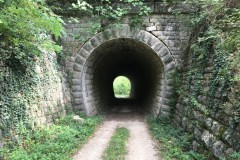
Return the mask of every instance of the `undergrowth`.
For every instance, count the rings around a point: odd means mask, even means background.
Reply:
[[[33,133],[27,133],[24,140],[20,146],[15,146],[9,141],[5,146],[1,151],[1,152],[6,160],[67,160],[71,159],[71,155],[78,149],[85,144],[89,137],[94,131],[96,127],[102,120],[102,116],[86,117],[84,118],[84,122],[77,121],[73,119],[73,115],[69,115],[65,117],[58,120],[55,124],[48,127],[40,128],[36,129]]]
[[[125,160],[125,155],[127,154],[126,145],[127,142],[129,137],[129,130],[127,128],[121,127],[117,127],[119,128],[116,128],[115,132],[110,141],[109,144],[103,154],[103,160]]]
[[[153,135],[161,144],[159,147],[160,153],[164,160],[206,160],[209,158],[206,156],[195,152],[190,149],[191,136],[186,134],[182,129],[178,129],[174,128],[174,127],[169,120],[157,118],[148,117],[147,120],[149,127],[150,130]]]

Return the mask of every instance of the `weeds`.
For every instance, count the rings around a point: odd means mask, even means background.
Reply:
[[[88,138],[94,131],[97,125],[102,121],[102,117],[98,116],[90,117],[86,117],[83,123],[73,120],[73,115],[70,115],[58,120],[55,124],[49,127],[41,128],[37,129],[32,133],[30,139],[29,137],[23,140],[22,144],[18,146],[13,146],[10,143],[5,145],[1,152],[6,160],[67,160],[71,159],[71,154],[72,154],[84,144],[85,144]]]
[[[109,144],[103,154],[103,160],[125,160],[125,155],[127,154],[126,145],[127,142],[129,137],[129,130],[127,128],[121,127],[117,127],[119,128],[116,128],[115,132],[110,141]]]
[[[191,136],[184,134],[183,130],[174,128],[169,120],[155,119],[157,118],[148,117],[147,120],[149,127],[150,130],[154,137],[159,141],[160,141],[161,145],[159,148],[164,160],[205,160],[208,158],[203,155],[193,151],[189,148],[190,144]]]

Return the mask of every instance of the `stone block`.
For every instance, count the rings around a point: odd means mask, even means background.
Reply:
[[[156,31],[156,26],[149,26],[151,27],[146,27],[146,31],[150,31],[148,32],[152,31]]]
[[[201,131],[197,128],[199,127],[195,127],[194,130],[194,137],[198,140],[200,140],[202,132],[201,134]]]
[[[164,43],[157,42],[159,43],[154,43],[156,44],[150,47],[156,52],[160,51],[164,45],[162,44]]]
[[[169,52],[167,48],[165,47],[161,47],[163,48],[156,53],[161,57],[163,57],[168,54],[169,54]]]
[[[170,107],[167,105],[162,105],[161,110],[164,112],[170,112]]]
[[[85,59],[79,55],[78,54],[75,60],[76,63],[83,65],[85,61]]]
[[[163,62],[165,65],[172,61],[173,59],[171,55],[169,54],[167,54],[161,58]]]
[[[76,64],[74,64],[73,69],[77,71],[82,71],[82,65]]]
[[[74,93],[72,94],[74,98],[82,98],[82,93],[78,91],[74,91],[76,92],[72,92]]]
[[[165,72],[168,72],[173,70],[177,67],[176,66],[174,61],[171,61],[171,63],[166,64],[164,67]]]
[[[224,156],[224,152],[226,147],[225,148],[225,144],[221,141],[216,141],[213,145],[212,147],[213,153],[215,156],[219,158]]]
[[[154,23],[150,23],[144,22],[146,23],[143,23],[144,28],[145,27],[149,27],[154,26]]]
[[[75,98],[74,101],[74,105],[79,105],[83,104],[83,102],[82,98]]]
[[[79,55],[80,55],[85,58],[87,58],[90,54],[86,49],[82,48],[79,53]]]
[[[76,85],[72,86],[72,91],[82,91],[82,86],[80,85]]]
[[[156,36],[163,36],[163,32],[161,31],[152,31],[152,34]]]
[[[205,145],[209,148],[211,148],[212,147],[214,142],[215,142],[215,136],[214,138],[213,134],[211,134],[208,130],[204,130],[201,136],[201,140],[204,141]]]

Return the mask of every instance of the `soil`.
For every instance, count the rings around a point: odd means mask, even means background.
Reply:
[[[127,144],[127,149],[128,153],[126,156],[126,160],[162,160],[162,158],[160,157],[156,148],[156,144],[149,133],[144,114],[127,108],[128,107],[122,107],[119,109],[113,109],[111,113],[106,115],[106,117],[103,123],[97,130],[94,135],[89,141],[73,158],[75,160],[101,160],[101,156],[108,144],[117,126],[118,127],[124,127],[129,129],[130,133],[130,137]]]

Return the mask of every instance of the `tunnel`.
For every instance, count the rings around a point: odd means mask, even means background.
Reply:
[[[84,65],[82,77],[82,84],[83,96],[85,108],[92,108],[93,110],[87,112],[101,112],[106,113],[117,109],[121,109],[121,107],[126,106],[131,109],[146,113],[151,112],[156,105],[160,105],[162,84],[164,77],[164,69],[163,64],[159,56],[155,53],[155,51],[144,43],[133,39],[123,38],[116,39],[107,41],[96,48],[87,59]],[[131,93],[129,98],[117,98],[114,96],[113,85],[113,80],[119,76],[125,76],[131,81]]]

